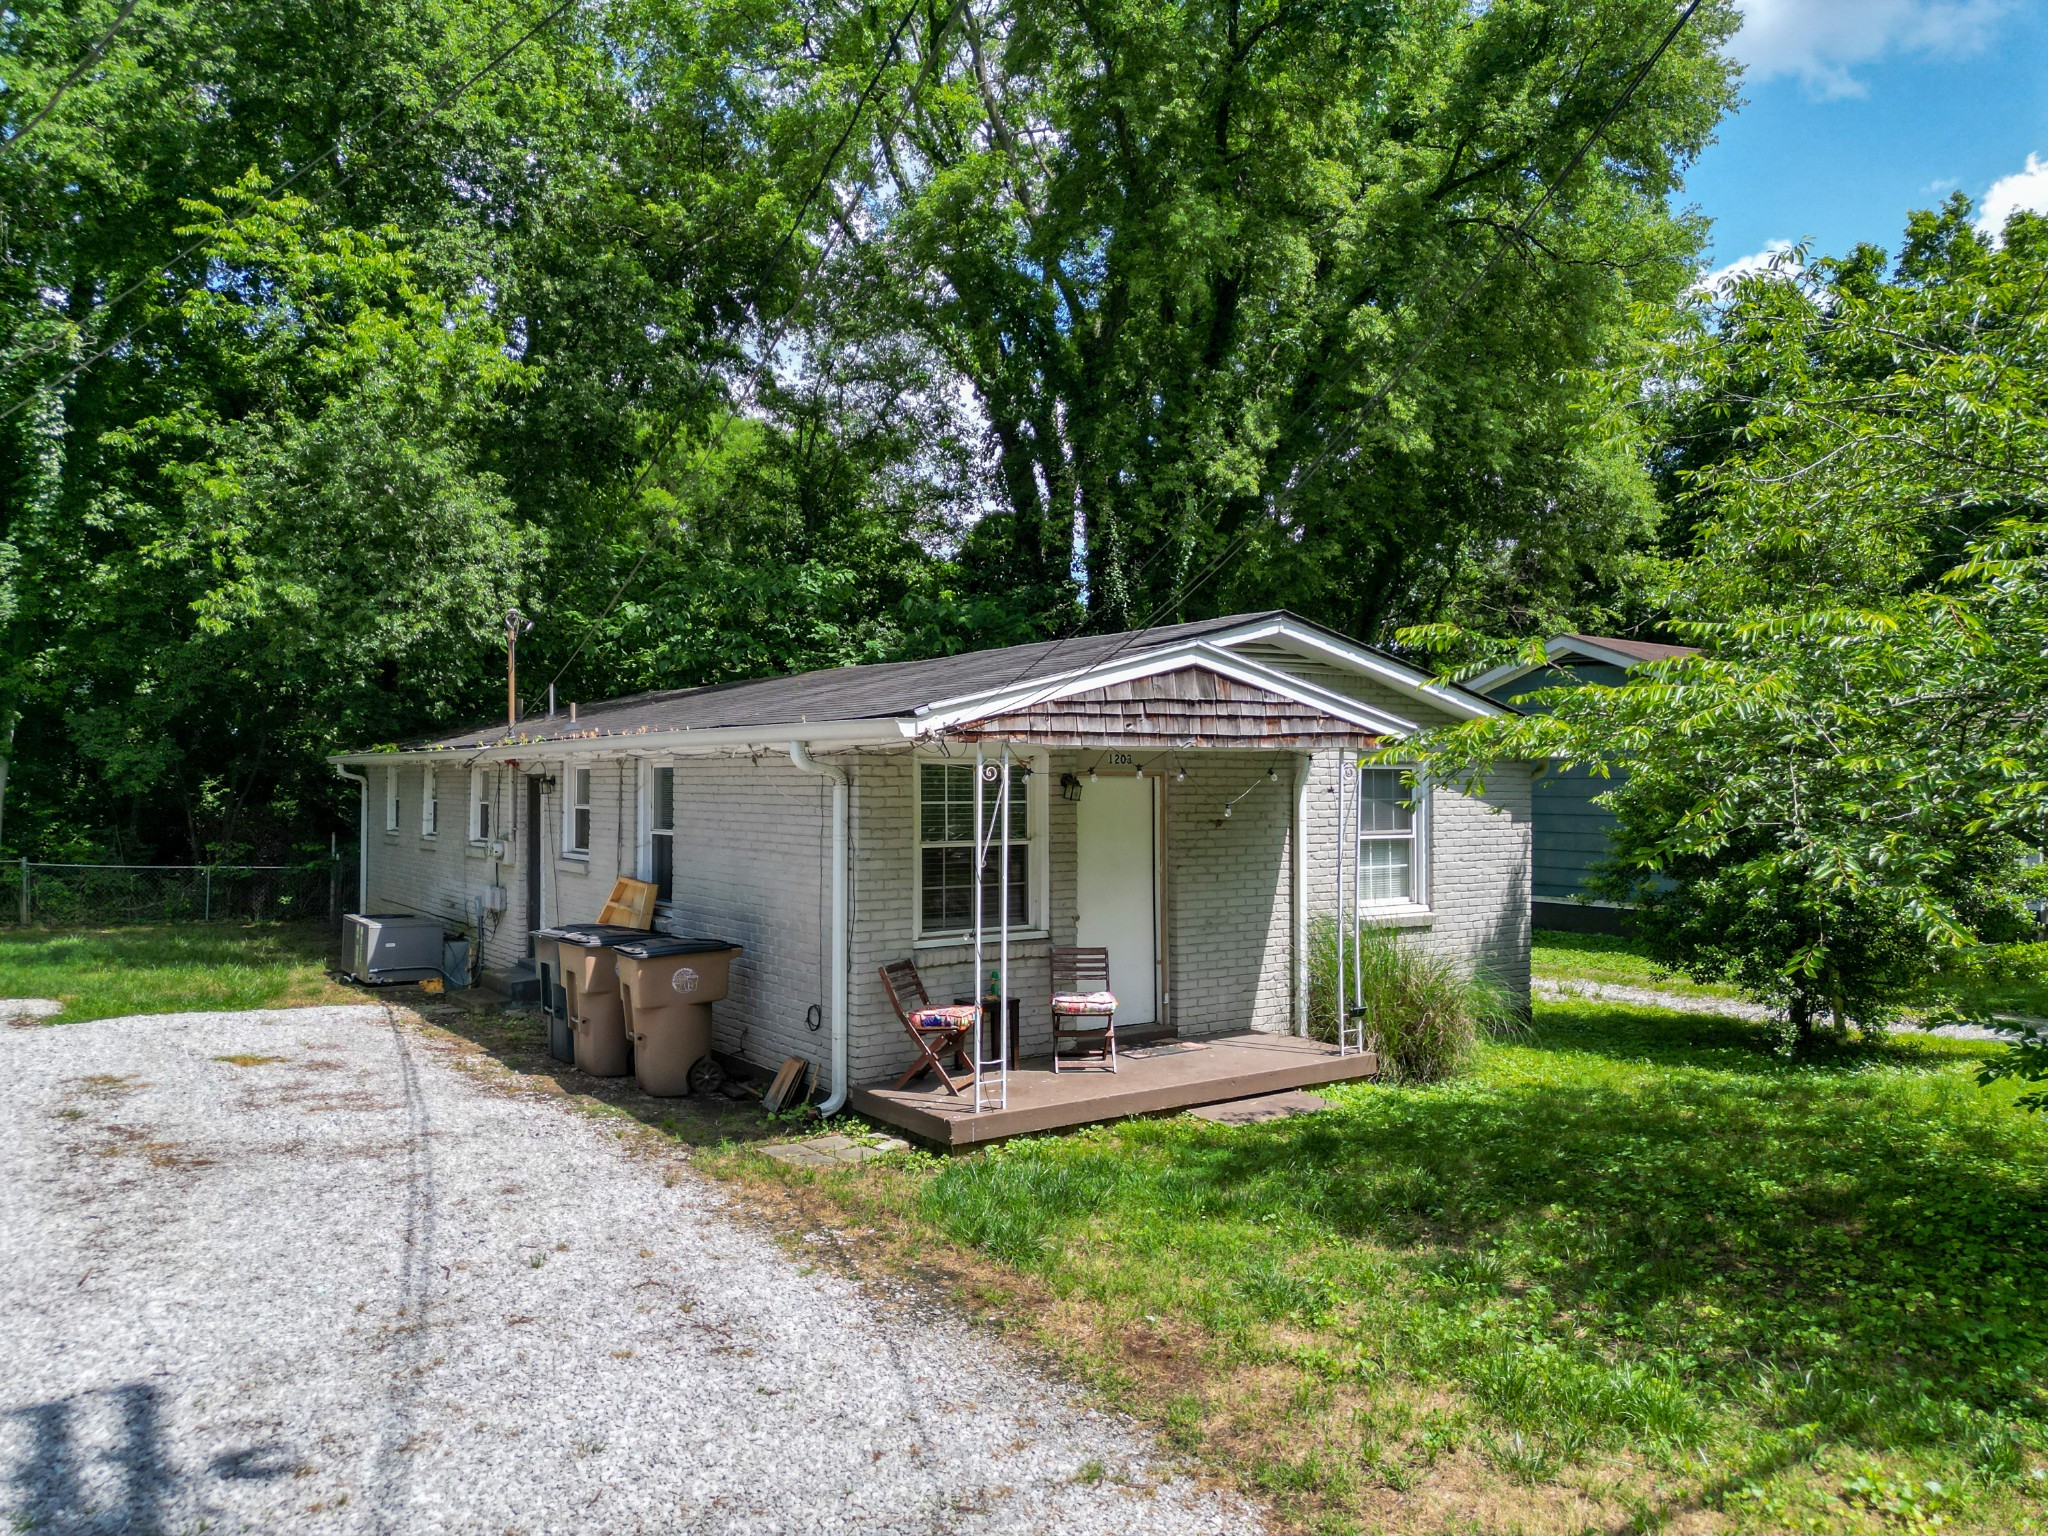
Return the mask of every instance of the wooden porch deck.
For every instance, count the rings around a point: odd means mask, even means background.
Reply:
[[[1075,1127],[1133,1116],[1169,1112],[1224,1101],[1377,1076],[1377,1057],[1370,1053],[1340,1056],[1335,1045],[1289,1036],[1245,1033],[1200,1040],[1201,1049],[1148,1057],[1120,1056],[1120,1070],[1113,1074],[1093,1066],[1054,1074],[1049,1057],[1026,1058],[1009,1073],[1008,1108],[974,1113],[971,1093],[952,1096],[931,1078],[908,1089],[853,1087],[849,1099],[854,1110],[945,1150],[959,1150],[1023,1134]]]

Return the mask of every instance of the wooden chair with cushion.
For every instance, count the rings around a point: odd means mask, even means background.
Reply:
[[[897,1016],[918,1047],[919,1059],[892,1087],[906,1088],[929,1071],[935,1071],[949,1092],[956,1095],[974,1078],[968,1039],[974,1028],[978,1011],[974,1005],[933,1006],[913,961],[903,960],[877,968]],[[950,1051],[961,1074],[958,1080],[947,1071],[942,1058]]]
[[[1117,1071],[1115,1028],[1116,999],[1110,990],[1107,948],[1054,947],[1051,951],[1053,1068],[1056,1073],[1062,1070],[1062,1061],[1098,1059],[1111,1073]],[[1075,1041],[1082,1049],[1063,1058],[1062,1043]]]

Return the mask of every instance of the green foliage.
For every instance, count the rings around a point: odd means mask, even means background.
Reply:
[[[1513,1031],[1518,1021],[1515,1004],[1504,988],[1386,930],[1362,926],[1345,958],[1346,979],[1361,1014],[1367,1047],[1379,1053],[1385,1081],[1400,1083],[1427,1083],[1454,1076],[1465,1067],[1480,1039]],[[1310,1033],[1317,1039],[1337,1039],[1338,995],[1338,920],[1325,915],[1311,922],[1308,953]]]
[[[540,0],[355,6],[343,25],[314,10],[151,0],[32,136],[0,157],[0,724],[17,720],[7,822],[17,848],[148,858],[283,857],[352,823],[352,798],[319,761],[325,751],[493,715],[503,694],[499,619],[512,602],[535,618],[523,675],[561,678],[568,697],[951,648],[990,624],[986,606],[956,596],[940,559],[965,476],[935,423],[929,372],[885,336],[823,352],[751,390],[740,376],[811,253],[788,235],[832,122],[767,121],[790,40],[770,8],[645,2],[573,10],[536,32]],[[7,13],[0,123],[23,122],[112,18],[114,4],[29,2]]]
[[[1722,429],[1688,479],[1691,545],[1654,574],[1675,630],[1706,653],[1640,667],[1623,687],[1545,690],[1534,700],[1546,713],[1446,732],[1424,750],[1439,773],[1506,758],[1551,759],[1618,778],[1604,799],[1620,820],[1602,893],[1640,905],[1635,926],[1659,961],[1701,980],[1724,980],[1785,1009],[1803,1039],[1818,1020],[1874,1026],[1935,986],[1958,949],[2027,932],[2043,876],[2023,860],[2048,845],[2048,343],[2048,219],[2019,215],[1996,246],[1974,232],[1959,200],[1937,215],[1916,216],[1897,267],[1887,276],[1879,252],[1747,279],[1712,326],[1668,359],[1665,392],[1686,395],[1685,416]]]
[[[1666,202],[1733,95],[1718,43],[1733,27],[1731,7],[1707,5],[1524,241],[1512,227],[1610,107],[1671,14],[1658,0],[1515,0],[1483,6],[1350,0],[977,4],[915,16],[892,75],[903,108],[874,122],[867,224],[844,228],[843,270],[873,322],[915,339],[971,389],[991,440],[990,491],[1003,513],[976,528],[968,562],[1044,611],[1065,606],[1073,564],[1084,561],[1089,620],[1110,629],[1147,614],[1245,532],[1250,551],[1179,607],[1192,613],[1283,603],[1357,634],[1456,603],[1483,609],[1494,596],[1543,614],[1643,528],[1650,508],[1635,424],[1601,370],[1640,355],[1688,279],[1701,228]],[[880,53],[878,17],[851,11],[819,41],[816,81],[790,112],[818,116],[843,99],[846,61]],[[1504,240],[1515,244],[1471,303],[1453,317],[1447,305]],[[1374,398],[1440,325],[1444,333],[1380,405]]]
[[[1979,1082],[1987,1086],[1998,1082],[2041,1083],[2048,1082],[2048,1028],[2035,1026],[2025,1029],[2001,1057],[1987,1064],[1979,1075]],[[2019,1107],[2037,1111],[2048,1111],[2048,1090],[2024,1095],[2015,1101]]]

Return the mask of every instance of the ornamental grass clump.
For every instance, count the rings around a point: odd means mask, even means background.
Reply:
[[[1466,1065],[1480,1038],[1511,1031],[1521,1020],[1509,992],[1484,974],[1467,973],[1454,962],[1402,941],[1395,933],[1365,927],[1358,932],[1356,950],[1347,955],[1347,972],[1354,974],[1367,1047],[1378,1052],[1384,1081],[1408,1083],[1435,1082],[1455,1075]],[[1323,916],[1312,923],[1310,947],[1310,1032],[1320,1040],[1337,1039],[1337,919]]]

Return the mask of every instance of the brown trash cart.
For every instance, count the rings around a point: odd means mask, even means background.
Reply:
[[[575,1066],[592,1076],[623,1077],[630,1069],[630,1044],[624,1028],[614,953],[619,945],[656,937],[647,929],[593,923],[564,925],[540,931],[538,938],[556,941],[566,1006],[575,1037]]]
[[[671,1097],[715,1087],[717,1067],[711,1060],[711,1004],[727,996],[732,962],[743,952],[740,946],[724,940],[654,935],[618,947],[617,964],[625,1030],[633,1046],[635,1075],[642,1090],[652,1096]]]

